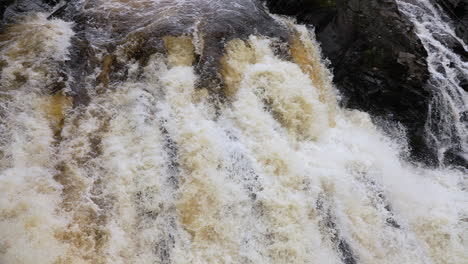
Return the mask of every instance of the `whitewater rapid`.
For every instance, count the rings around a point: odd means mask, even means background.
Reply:
[[[80,77],[89,102],[79,102],[76,87],[71,84],[79,78],[65,70],[73,59],[73,24],[59,19],[48,19],[46,14],[34,14],[7,29],[0,37],[0,118],[0,264],[55,263],[364,263],[415,263],[460,264],[468,261],[468,215],[467,174],[452,168],[429,169],[405,161],[404,131],[394,129],[392,135],[384,134],[372,122],[367,113],[339,108],[330,73],[321,57],[319,46],[312,31],[285,18],[269,17],[291,34],[291,41],[253,33],[226,40],[217,65],[217,77],[223,81],[217,87],[205,86],[197,65],[206,51],[207,36],[195,28],[155,38],[154,43],[162,43],[163,49],[146,56],[135,55],[134,47],[141,48],[141,42],[133,39],[118,43],[114,50],[96,49],[97,66]],[[113,0],[100,7],[137,9],[153,2]],[[101,45],[107,36],[103,28],[90,33],[93,46]],[[172,8],[159,20],[170,19],[177,10]],[[228,8],[230,3],[215,0]],[[198,1],[180,1],[189,5]]]
[[[427,62],[431,77],[427,84],[432,88],[432,100],[429,106],[429,115],[425,129],[425,137],[427,141],[437,152],[437,156],[441,165],[449,165],[451,160],[460,160],[459,163],[466,167],[468,160],[468,92],[462,87],[462,83],[468,81],[468,62],[464,61],[453,49],[457,44],[463,52],[468,52],[468,45],[456,35],[451,21],[443,12],[440,6],[432,4],[429,0],[419,0],[414,2],[398,1],[399,8],[414,24],[417,35],[421,40],[428,54]],[[456,23],[463,23],[461,20]]]

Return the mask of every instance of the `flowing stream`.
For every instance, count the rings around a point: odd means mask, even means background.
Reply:
[[[426,124],[425,138],[433,148],[437,151],[440,164],[447,164],[447,158],[459,160],[464,166],[468,166],[468,94],[467,90],[468,76],[468,61],[464,61],[453,49],[458,48],[467,55],[468,51],[468,45],[455,34],[449,18],[445,16],[442,9],[428,0],[418,0],[410,2],[398,1],[399,9],[414,23],[416,32],[423,44],[428,54],[427,62],[431,76],[428,84],[433,88],[432,102],[429,107],[429,117]],[[461,86],[465,82],[465,89]],[[461,20],[456,23],[463,23]]]
[[[339,108],[331,76],[312,31],[286,18],[270,15],[257,1],[243,0],[94,0],[74,2],[70,14],[85,22],[78,27],[44,13],[30,14],[5,30],[0,39],[0,264],[121,263],[336,263],[353,264],[416,263],[459,264],[468,262],[468,215],[467,174],[453,168],[429,169],[401,160],[406,150],[397,134],[391,137],[378,130],[366,113]],[[456,75],[443,76],[437,80],[446,84],[447,89],[439,98],[463,100],[466,108],[466,97],[450,97]],[[454,131],[466,139],[466,126],[456,122]],[[448,58],[449,52],[432,55]],[[452,110],[463,106],[454,101]],[[432,107],[439,108],[437,98]]]

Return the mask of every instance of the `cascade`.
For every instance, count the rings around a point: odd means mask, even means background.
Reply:
[[[81,22],[77,25],[44,13],[32,13],[9,25],[0,36],[0,264],[52,263],[415,263],[459,264],[467,261],[468,237],[467,174],[452,167],[428,168],[407,162],[402,157],[407,150],[403,143],[404,132],[389,136],[374,125],[367,113],[345,109],[337,104],[337,93],[312,29],[297,24],[292,19],[269,14],[258,0],[93,0],[71,2],[65,17]],[[440,110],[437,98],[453,100],[453,112],[460,115],[463,104],[448,95],[455,88],[455,75],[444,75],[433,82],[445,82],[444,94],[436,98],[432,107]],[[450,135],[466,136],[462,121],[455,124]],[[434,143],[452,146],[452,141],[433,136]],[[449,52],[433,56],[450,56]]]
[[[445,17],[439,6],[433,5],[429,0],[411,2],[402,1],[398,2],[400,10],[411,19],[415,26],[416,32],[421,40],[428,54],[428,65],[431,76],[428,85],[433,88],[432,100],[429,106],[429,113],[425,131],[425,138],[437,150],[439,163],[443,164],[453,160],[463,166],[468,166],[468,95],[466,88],[468,67],[468,63],[461,58],[454,49],[458,46],[462,53],[468,52],[468,45],[456,35],[449,19]]]

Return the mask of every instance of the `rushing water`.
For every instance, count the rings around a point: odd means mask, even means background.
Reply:
[[[429,84],[433,89],[433,98],[429,108],[429,117],[426,124],[426,139],[437,151],[440,164],[447,163],[447,153],[450,159],[458,159],[464,166],[468,166],[468,92],[462,88],[462,83],[468,83],[468,61],[464,61],[450,46],[459,46],[460,52],[468,53],[468,45],[456,35],[450,21],[442,12],[441,8],[427,0],[417,0],[408,2],[398,1],[400,10],[411,19],[415,26],[417,34],[421,40],[428,54],[427,62],[431,76]]]
[[[452,168],[427,169],[406,163],[399,158],[406,147],[396,144],[401,140],[383,135],[372,123],[367,114],[338,108],[330,73],[321,59],[319,47],[312,32],[286,19],[270,16],[256,1],[202,1],[97,0],[77,3],[75,13],[89,21],[74,30],[72,24],[59,19],[47,19],[48,14],[32,14],[7,29],[1,37],[0,148],[0,263],[332,263],[423,263],[458,264],[467,262],[468,218],[466,175]]]

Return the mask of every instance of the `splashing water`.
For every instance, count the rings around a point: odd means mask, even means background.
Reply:
[[[338,108],[330,74],[320,56],[320,50],[312,32],[286,19],[273,17],[248,1],[212,1],[234,16],[227,17],[223,11],[215,15],[221,21],[237,21],[236,29],[229,28],[216,38],[219,28],[208,27],[198,15],[190,11],[195,5],[202,14],[211,10],[205,1],[114,1],[97,1],[80,12],[94,18],[85,30],[88,43],[86,67],[73,68],[77,59],[72,53],[78,48],[71,24],[58,19],[47,19],[45,14],[34,14],[8,28],[1,37],[0,150],[0,263],[370,263],[463,263],[467,261],[468,213],[465,174],[453,169],[427,169],[408,164],[399,159],[402,148],[375,128],[367,114]],[[279,30],[277,35],[260,27],[247,33],[242,18],[258,11]],[[120,18],[133,19],[131,23],[108,23]],[[104,13],[110,19],[99,24]],[[212,78],[215,82],[204,82],[203,78]],[[145,6],[146,13],[137,12]]]
[[[426,140],[436,149],[440,164],[446,164],[447,158],[454,159],[459,159],[461,164],[468,167],[468,93],[462,86],[463,82],[468,82],[468,62],[464,61],[450,46],[460,46],[461,52],[468,52],[468,46],[455,33],[453,28],[444,16],[440,7],[433,5],[427,0],[419,0],[410,3],[398,0],[399,8],[414,23],[417,35],[421,40],[428,54],[428,65],[431,76],[429,84],[433,88],[433,99],[429,106],[429,116],[426,125]]]

